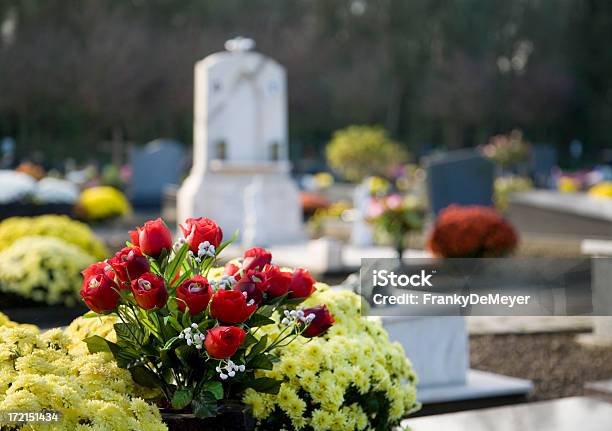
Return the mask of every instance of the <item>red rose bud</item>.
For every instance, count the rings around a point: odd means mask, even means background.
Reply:
[[[173,243],[172,236],[165,224],[159,217],[158,219],[149,221],[146,222],[143,227],[137,229],[139,233],[138,238],[138,244],[143,253],[156,258],[159,257],[164,249],[170,249]]]
[[[268,298],[274,298],[285,295],[288,291],[292,278],[292,273],[283,271],[281,271],[279,267],[275,265],[265,265],[263,272],[264,282],[267,287],[267,292]]]
[[[212,289],[207,279],[202,276],[197,276],[186,280],[176,289],[176,296],[178,300],[178,307],[183,313],[188,306],[190,315],[196,315],[206,309],[213,293]]]
[[[222,322],[230,324],[240,324],[247,320],[258,307],[252,299],[247,304],[247,299],[242,292],[235,290],[219,290],[214,295],[211,301],[210,312],[212,316]]]
[[[121,288],[129,288],[131,280],[138,278],[143,274],[149,271],[149,263],[147,259],[137,247],[126,247],[116,253],[114,257],[108,260],[108,263],[116,273],[119,279]]]
[[[97,313],[103,313],[111,311],[117,307],[119,300],[118,288],[114,281],[102,273],[98,273],[85,278],[80,293],[81,296],[91,310]]]
[[[216,359],[227,359],[234,355],[246,338],[246,333],[242,328],[231,326],[219,326],[208,331],[206,335],[204,344],[207,352],[212,357]]]
[[[246,293],[247,302],[253,300],[254,303],[259,305],[264,300],[264,293],[268,287],[264,280],[263,274],[258,272],[251,271],[244,275],[233,288],[234,290]]]
[[[239,281],[241,277],[240,273],[239,275],[240,268],[239,266],[231,262],[227,262],[224,268],[224,275],[231,276],[232,276],[237,280],[235,281]]]
[[[98,262],[91,265],[87,268],[82,271],[81,273],[85,279],[100,274],[105,275],[112,280],[115,280],[115,274],[111,266],[106,262]]]
[[[290,296],[292,298],[304,298],[309,296],[317,289],[314,287],[315,281],[310,275],[308,271],[302,268],[298,268],[293,271],[291,282],[289,286]]]
[[[207,241],[217,249],[221,243],[223,236],[221,228],[213,221],[207,218],[202,217],[200,218],[189,218],[185,221],[184,226],[180,225],[181,229],[190,249],[194,253],[198,253],[199,245]]]
[[[242,266],[244,271],[259,269],[261,269],[266,265],[270,263],[272,259],[272,254],[267,250],[263,248],[258,247],[254,247],[245,251],[244,256],[243,262]]]
[[[311,320],[302,335],[309,338],[320,336],[326,332],[334,323],[333,317],[325,305],[321,305],[311,308],[307,308],[303,310],[304,315],[307,320]]]
[[[168,298],[168,292],[163,278],[150,273],[145,273],[140,277],[132,281],[131,287],[134,298],[139,306],[147,310],[164,307]]]
[[[137,227],[135,230],[129,230],[128,234],[129,233],[132,245],[138,247],[140,246],[139,241],[140,228]]]

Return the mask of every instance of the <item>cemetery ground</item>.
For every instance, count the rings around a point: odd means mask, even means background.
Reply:
[[[585,395],[585,383],[610,379],[612,375],[612,346],[589,346],[580,344],[577,340],[578,332],[568,330],[564,332],[514,333],[503,334],[470,335],[470,350],[471,366],[476,369],[532,380],[534,384],[534,391],[528,396],[529,401],[536,401]],[[526,319],[519,316],[512,319]]]

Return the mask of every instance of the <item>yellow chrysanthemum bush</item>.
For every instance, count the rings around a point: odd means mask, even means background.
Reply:
[[[66,216],[54,215],[45,215],[36,217],[13,217],[0,222],[0,251],[10,247],[15,241],[26,236],[43,236],[56,237],[79,247],[85,252],[97,259],[105,259],[108,255],[108,251],[103,243],[98,239],[90,228],[86,224],[73,220]]]
[[[72,430],[79,431],[93,430],[100,431],[158,431],[167,430],[157,408],[134,396],[135,386],[128,371],[118,367],[108,353],[84,354],[71,354],[72,342],[59,328],[42,333],[32,325],[17,325],[0,315],[0,411],[32,411],[51,410],[60,412],[59,422],[29,423],[18,428],[22,431]]]
[[[123,216],[131,212],[131,207],[127,199],[123,193],[114,187],[105,186],[86,188],[81,194],[77,207],[82,216],[88,220],[97,221]]]
[[[390,138],[384,128],[376,126],[365,126],[353,125],[341,130],[336,131],[326,148],[326,156],[329,165],[346,179],[353,182],[359,182],[370,175],[385,175],[393,166],[406,160],[408,155],[401,145]]]
[[[0,253],[0,291],[13,294],[36,301],[51,304],[63,304],[71,306],[77,303],[82,280],[79,272],[94,262],[94,258],[75,245],[66,242],[58,238],[39,236],[27,236],[16,241],[9,247]]]
[[[418,408],[416,397],[416,376],[401,345],[389,341],[387,334],[379,320],[361,317],[359,295],[345,290],[334,290],[318,283],[317,290],[303,305],[326,303],[336,322],[323,337],[309,339],[302,339],[282,349],[279,359],[271,371],[261,371],[263,376],[284,380],[278,395],[263,394],[250,390],[246,391],[243,401],[251,405],[260,430],[280,429],[311,430],[315,431],[334,430],[388,430],[411,412]],[[270,331],[265,327],[261,327],[264,334]]]

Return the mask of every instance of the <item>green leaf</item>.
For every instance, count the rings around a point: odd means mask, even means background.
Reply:
[[[178,272],[189,250],[189,246],[186,242],[176,253],[174,257],[166,268],[164,276],[165,279],[172,283],[172,281]]]
[[[205,392],[209,392],[212,393],[216,400],[219,400],[223,398],[224,391],[221,382],[217,381],[206,381],[202,386],[201,391]]]
[[[107,340],[100,336],[96,335],[87,338],[83,340],[87,345],[89,352],[93,354],[99,352],[107,352],[112,353],[111,348],[110,348]]]
[[[271,378],[265,377],[254,379],[245,383],[247,387],[254,389],[255,391],[275,395],[279,392],[282,381]]]
[[[91,318],[98,317],[101,315],[92,311],[89,311],[87,312],[80,317],[87,318]]]
[[[181,322],[184,328],[190,327],[192,322],[191,320],[191,316],[189,312],[185,312],[182,317]]]
[[[143,386],[150,388],[157,388],[162,387],[163,383],[156,374],[147,368],[143,366],[139,366],[129,369],[129,370],[135,382]]]
[[[212,393],[204,391],[205,392],[200,391],[192,401],[192,406],[195,416],[199,418],[205,418],[212,417],[216,416],[217,412],[217,401]]]
[[[252,347],[247,358],[247,360],[264,351],[267,346],[267,342],[268,338],[267,334],[263,336],[262,336],[260,340]]]
[[[260,313],[254,313],[245,324],[249,327],[257,327],[269,325],[275,323],[275,321],[264,315]]]
[[[144,332],[137,324],[127,323],[115,323],[114,327],[117,337],[118,343],[120,340],[130,345],[137,347],[141,347],[146,343],[148,338],[148,334]]]
[[[167,350],[171,348],[173,343],[180,338],[176,337],[171,337],[173,338],[169,339],[163,347],[162,350]]]
[[[171,402],[173,408],[178,409],[182,409],[188,406],[192,402],[193,396],[193,388],[181,388],[175,392],[172,398]]]
[[[183,365],[188,368],[197,368],[203,364],[196,350],[191,346],[185,344],[175,349],[175,353]]]
[[[183,331],[183,328],[178,321],[174,316],[169,315],[164,317],[164,323],[167,324],[169,323],[173,328],[179,332],[179,333]]]
[[[258,354],[248,361],[248,368],[253,369],[273,370],[273,362],[270,355],[264,354]]]

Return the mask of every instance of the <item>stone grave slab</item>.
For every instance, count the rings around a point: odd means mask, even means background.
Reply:
[[[516,193],[511,196],[506,216],[521,233],[540,235],[572,236],[582,238],[612,238],[612,199],[604,199],[591,197],[584,193],[562,193],[546,190],[535,190],[531,191]]]
[[[408,426],[413,431],[516,431],[573,431],[577,430],[594,431],[609,431],[612,427],[612,405],[602,401],[584,397],[573,397],[556,400],[532,403],[432,416],[404,420],[401,425]]]
[[[181,144],[173,140],[159,139],[148,143],[142,148],[132,148],[129,156],[132,173],[130,189],[130,198],[133,204],[139,206],[161,206],[164,187],[171,185],[177,185],[180,181],[185,162],[185,150]]]
[[[427,172],[427,192],[432,211],[436,214],[442,209],[452,204],[471,205],[483,205],[488,206],[492,205],[494,170],[494,165],[475,150],[459,150],[437,154],[429,157],[425,160],[425,164]]]

